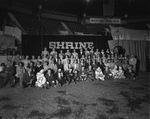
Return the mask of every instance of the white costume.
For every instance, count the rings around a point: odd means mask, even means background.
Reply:
[[[36,78],[37,76],[37,80],[35,84],[37,87],[43,87],[46,83],[46,79],[43,73],[44,72],[43,68],[41,71],[37,73]]]
[[[104,80],[105,76],[99,66],[95,71],[95,78],[100,80]]]

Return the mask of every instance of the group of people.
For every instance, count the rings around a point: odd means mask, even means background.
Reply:
[[[54,47],[50,53],[46,48],[45,47],[40,56],[39,57],[38,55],[36,59],[33,55],[29,60],[29,56],[24,57],[19,55],[17,55],[13,61],[8,61],[6,65],[3,62],[0,67],[0,78],[3,79],[1,84],[5,84],[6,81],[10,81],[11,85],[11,87],[15,87],[15,85],[19,82],[21,87],[25,88],[29,86],[34,87],[39,87],[46,88],[53,87],[62,86],[65,84],[69,84],[73,82],[76,84],[79,81],[84,81],[86,80],[91,81],[98,80],[102,81],[112,79],[122,79],[127,77],[128,78],[133,79],[135,78],[135,74],[137,59],[133,56],[129,57],[127,56],[119,55],[112,50],[107,49],[105,52],[103,49],[100,52],[97,48],[95,52],[93,47],[91,50],[81,48],[78,53],[74,48],[72,52],[68,48],[65,54],[62,49],[58,52],[57,52]]]

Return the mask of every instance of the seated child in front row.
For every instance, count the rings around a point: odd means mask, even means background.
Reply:
[[[135,79],[135,73],[133,69],[133,66],[129,65],[131,66],[128,66],[128,68],[125,72],[125,77],[126,77],[133,80]]]
[[[112,75],[112,74],[108,66],[105,66],[104,75],[105,75],[105,79],[108,80],[113,78]]]
[[[88,80],[94,81],[95,80],[94,71],[91,64],[90,66],[89,64],[87,72],[88,74],[88,78],[87,76]]]
[[[119,75],[118,77],[118,66],[116,64],[112,70],[111,69],[112,76],[114,79],[118,79]]]
[[[87,79],[87,73],[85,69],[85,66],[82,66],[81,69],[80,76],[80,80],[83,81]]]
[[[102,71],[100,67],[98,66],[96,70],[95,71],[95,79],[100,80],[102,80],[103,81],[105,77],[105,76]]]
[[[124,72],[121,66],[119,66],[119,69],[117,75],[118,73],[118,78],[121,79],[121,78],[125,78],[124,73]]]

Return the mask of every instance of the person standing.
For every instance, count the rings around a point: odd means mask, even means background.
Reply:
[[[6,83],[8,81],[10,81],[11,85],[11,88],[14,83],[15,73],[15,67],[12,66],[12,62],[11,61],[7,61],[7,65],[5,71],[5,72],[7,76],[6,80],[7,79]]]

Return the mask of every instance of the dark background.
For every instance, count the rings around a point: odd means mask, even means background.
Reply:
[[[106,36],[108,37],[104,36],[77,36],[69,35],[65,36],[55,35],[23,35],[22,38],[22,53],[25,57],[27,55],[31,56],[33,55],[37,56],[42,54],[41,53],[44,47],[47,47],[48,51],[51,51],[51,49],[49,49],[49,42],[93,42],[94,44],[94,51],[97,47],[99,50],[104,49],[104,50],[108,49],[108,43],[107,41],[113,38]],[[62,50],[65,52],[66,52],[66,50]],[[58,50],[57,50],[58,52],[60,51]],[[72,50],[71,51],[72,53]]]

